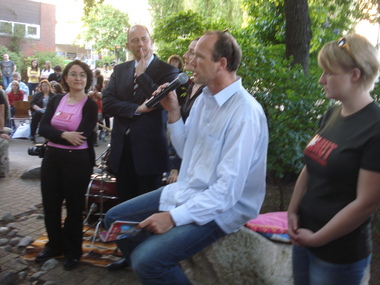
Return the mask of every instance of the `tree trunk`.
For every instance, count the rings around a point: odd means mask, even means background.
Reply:
[[[308,68],[309,54],[311,35],[311,23],[308,10],[308,4],[307,0],[285,0],[286,34],[285,32],[286,42],[286,55],[289,59],[289,57],[293,56],[294,60],[293,64],[301,64],[305,74],[308,74]]]

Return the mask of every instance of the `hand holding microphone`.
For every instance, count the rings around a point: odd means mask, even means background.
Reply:
[[[184,72],[182,73],[180,73],[177,78],[167,85],[167,87],[163,89],[159,93],[155,95],[145,103],[148,108],[152,108],[156,106],[162,98],[163,98],[168,95],[168,93],[174,90],[180,86],[188,81],[188,75]]]

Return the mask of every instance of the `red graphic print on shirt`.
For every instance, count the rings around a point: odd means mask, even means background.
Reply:
[[[71,119],[74,114],[60,111],[57,111],[55,115],[54,114],[55,118],[56,119],[62,121],[71,121]]]
[[[339,146],[338,145],[324,138],[317,134],[309,143],[306,148],[304,152],[305,154],[317,162],[324,166],[327,165],[327,159],[333,150],[337,148]]]

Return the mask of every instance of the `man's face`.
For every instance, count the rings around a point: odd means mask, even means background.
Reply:
[[[214,45],[217,39],[215,35],[206,35],[201,38],[197,43],[195,49],[195,54],[193,58],[190,63],[194,68],[193,74],[195,83],[209,85],[217,75],[219,70],[220,70],[220,66],[219,61],[215,62],[212,58],[212,54],[214,49]]]
[[[153,40],[151,39],[149,34],[145,27],[139,26],[135,26],[130,29],[128,39],[126,46],[133,54],[137,61],[138,61],[142,58],[148,59],[150,58],[152,54],[152,50]]]
[[[8,54],[4,54],[3,57],[4,60],[7,61],[9,60],[9,55]]]

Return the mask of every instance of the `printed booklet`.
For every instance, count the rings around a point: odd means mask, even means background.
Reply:
[[[135,236],[143,230],[141,229],[137,229],[136,227],[139,223],[140,222],[126,221],[116,221],[114,222],[113,222],[108,231],[99,233],[99,237],[102,242],[108,242]]]

